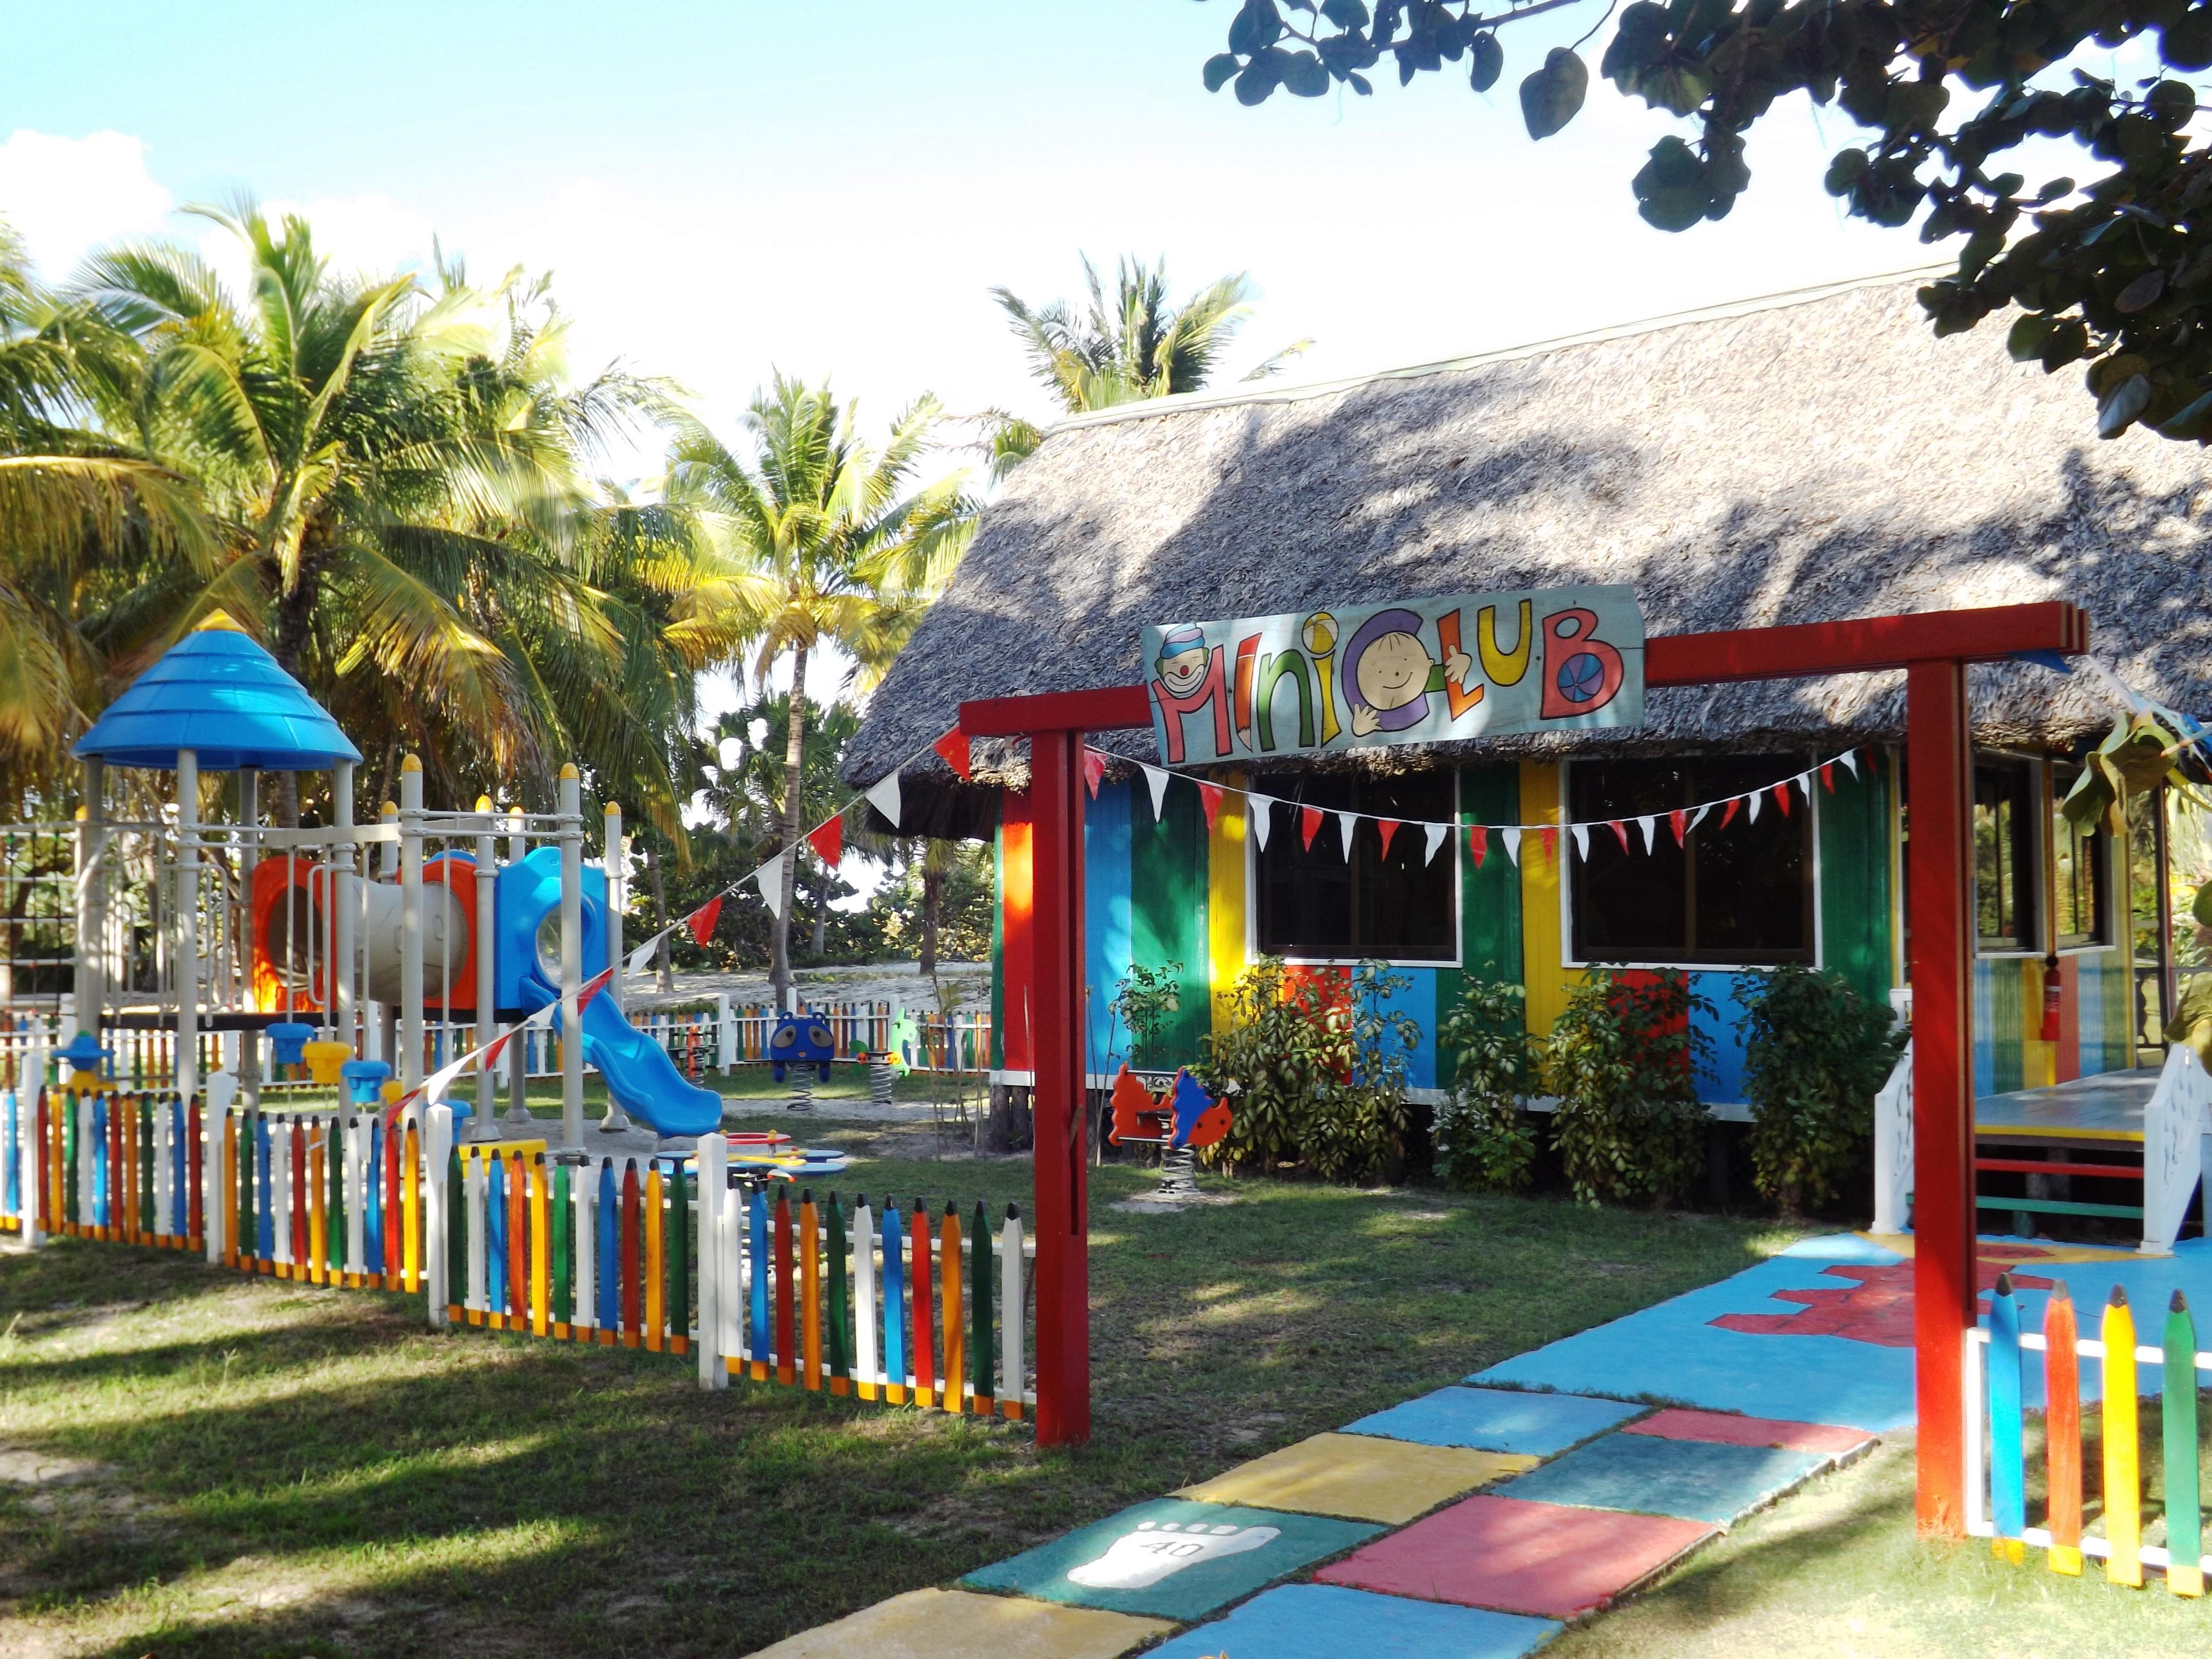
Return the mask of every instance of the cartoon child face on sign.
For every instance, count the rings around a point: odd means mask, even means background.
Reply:
[[[1446,679],[1462,682],[1474,665],[1463,652],[1453,652],[1441,665],[1433,661],[1419,635],[1422,618],[1410,610],[1391,609],[1371,616],[1354,634],[1346,651],[1353,735],[1364,737],[1380,731],[1402,731],[1419,724],[1429,714],[1428,692],[1443,690]]]
[[[1164,635],[1156,667],[1170,692],[1179,697],[1189,696],[1205,678],[1208,665],[1208,653],[1201,629],[1187,625],[1170,630]]]

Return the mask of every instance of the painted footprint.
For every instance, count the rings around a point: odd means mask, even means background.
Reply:
[[[1280,1530],[1269,1527],[1142,1522],[1135,1531],[1116,1539],[1103,1557],[1069,1571],[1067,1579],[1089,1588],[1125,1589],[1147,1589],[1169,1576],[1199,1563],[1249,1552],[1277,1538]]]

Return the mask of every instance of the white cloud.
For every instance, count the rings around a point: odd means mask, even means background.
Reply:
[[[145,145],[140,138],[107,130],[74,138],[17,128],[0,147],[0,214],[23,238],[43,276],[54,281],[65,277],[86,252],[100,243],[163,229],[173,204],[170,194],[147,170]]]

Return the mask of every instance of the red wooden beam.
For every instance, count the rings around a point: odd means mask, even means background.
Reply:
[[[959,704],[959,730],[970,738],[1017,738],[1043,731],[1093,732],[1151,727],[1152,714],[1147,688],[1140,684],[969,701]]]
[[[1701,634],[1657,635],[1645,641],[1645,682],[1648,686],[1690,685],[1902,668],[1914,661],[1940,659],[1966,662],[2001,659],[2032,650],[2078,654],[2087,650],[2088,627],[2086,611],[2069,602],[2053,602],[1865,618]]]

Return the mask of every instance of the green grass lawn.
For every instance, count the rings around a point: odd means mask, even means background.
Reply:
[[[942,1582],[1102,1515],[1747,1265],[1789,1237],[1753,1221],[1583,1209],[1561,1203],[1243,1181],[1237,1205],[1158,1216],[1106,1207],[1151,1185],[1146,1171],[1109,1165],[1092,1176],[1096,1441],[1085,1449],[1039,1454],[1025,1428],[838,1401],[763,1384],[702,1395],[683,1360],[476,1333],[432,1337],[406,1298],[246,1279],[179,1255],[71,1242],[0,1264],[0,1652],[115,1654],[739,1653],[903,1589]],[[803,1138],[857,1149],[849,1188],[908,1199],[1026,1200],[1026,1162],[868,1156],[873,1130],[819,1121]]]

